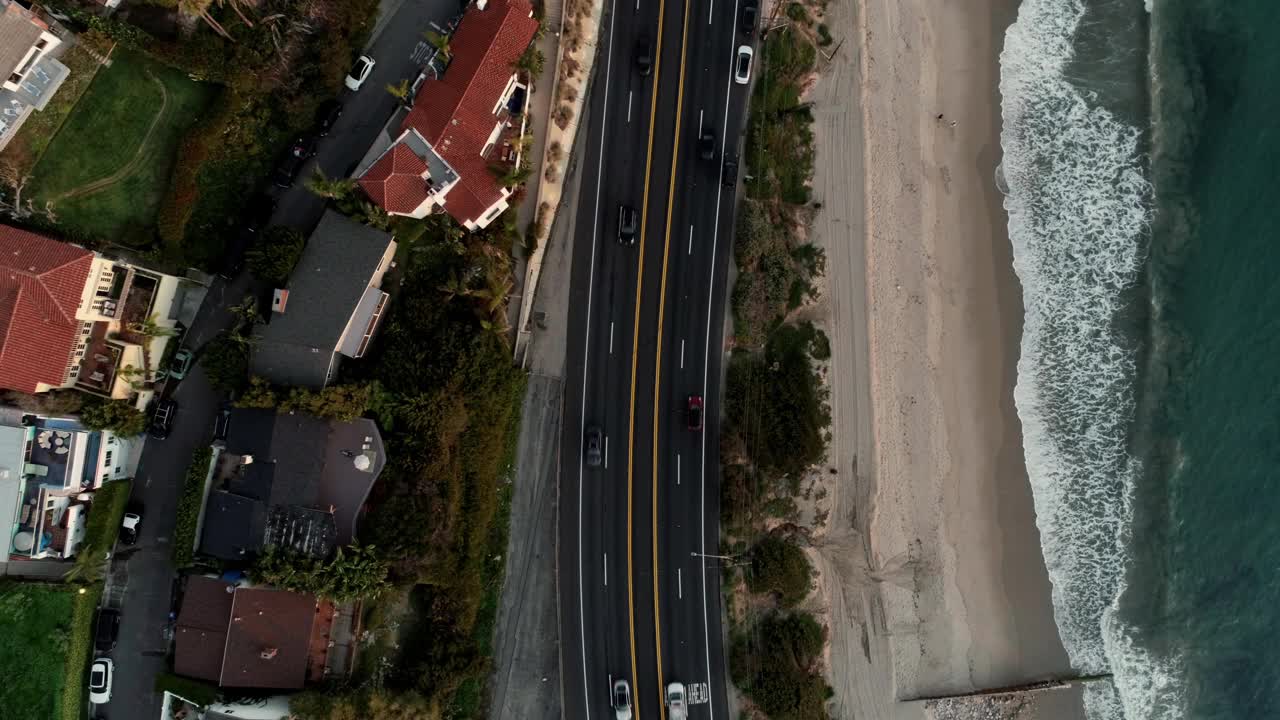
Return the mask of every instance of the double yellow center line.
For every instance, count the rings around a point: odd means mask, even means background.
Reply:
[[[658,444],[660,417],[658,410],[660,399],[663,328],[670,238],[680,143],[680,125],[683,109],[683,90],[688,34],[689,1],[685,0],[684,6],[677,96],[676,119],[665,223],[663,229],[663,247],[655,362],[652,462],[652,524],[653,592],[655,645],[659,698],[663,689],[658,560]],[[640,313],[644,271],[644,253],[655,125],[660,81],[665,0],[659,0],[659,25],[655,50],[654,81],[651,101],[641,216],[636,298],[634,318],[630,394],[629,445],[627,473],[628,506],[627,525],[628,597],[632,672],[633,684],[638,677],[636,659],[633,552],[635,400],[639,346]],[[640,717],[638,684],[634,700],[636,717]],[[659,701],[660,716],[665,720],[665,704]]]

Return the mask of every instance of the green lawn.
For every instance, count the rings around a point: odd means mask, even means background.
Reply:
[[[152,61],[140,53],[118,48],[112,57],[112,66],[100,70],[33,170],[32,195],[38,207],[51,201],[57,222],[71,236],[106,239],[130,245],[150,244],[155,213],[169,180],[174,153],[183,132],[199,118],[214,91],[214,87],[190,81],[184,73]]]
[[[75,585],[5,582],[0,584],[0,676],[10,680],[0,684],[0,720],[42,718],[74,720],[79,717],[85,698],[86,669],[90,656],[93,614],[99,594],[98,588],[89,588],[82,596]]]

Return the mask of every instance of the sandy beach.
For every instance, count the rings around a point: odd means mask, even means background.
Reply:
[[[1023,312],[994,171],[999,161],[998,57],[1005,29],[1016,16],[1016,0],[834,0],[824,20],[841,44],[812,91],[817,147],[814,200],[823,204],[813,224],[813,239],[827,251],[827,292],[812,312],[831,338],[833,354],[828,371],[834,429],[827,470],[814,480],[818,502],[811,554],[821,578],[813,609],[823,612],[832,631],[829,670],[836,693],[834,718],[903,718],[924,716],[923,704],[898,701],[1016,685],[1071,673],[1055,623],[1012,397]],[[1079,717],[1077,691],[1043,699],[1036,718]]]

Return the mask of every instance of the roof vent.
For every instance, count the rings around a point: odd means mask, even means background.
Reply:
[[[282,314],[285,312],[289,295],[288,289],[274,289],[271,307],[274,313]]]
[[[488,0],[476,0],[476,8],[482,11],[486,8]]]
[[[269,647],[264,649],[260,654],[260,658],[264,660],[270,660],[276,657],[278,653],[278,649],[273,647]]]
[[[245,455],[241,456],[241,465],[251,465],[254,461],[254,457],[250,453]]]

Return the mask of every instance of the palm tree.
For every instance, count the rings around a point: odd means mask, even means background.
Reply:
[[[304,183],[307,189],[314,194],[323,198],[338,200],[348,197],[355,188],[355,181],[348,178],[329,178],[320,167],[316,166],[313,175],[307,178]]]
[[[452,55],[450,46],[449,37],[428,29],[423,34],[428,43],[431,44],[446,61],[450,59]]]
[[[411,87],[408,79],[402,79],[398,84],[386,84],[386,91],[402,103],[407,103]]]

